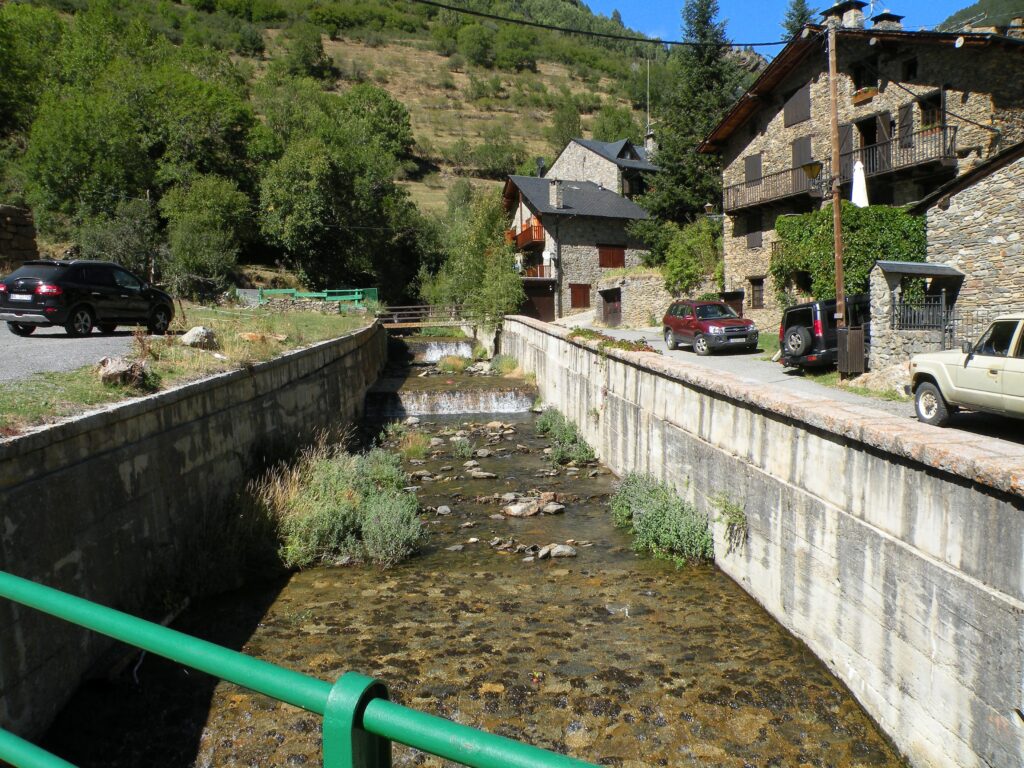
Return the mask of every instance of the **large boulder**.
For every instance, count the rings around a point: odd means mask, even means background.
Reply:
[[[219,344],[215,332],[211,329],[204,326],[195,326],[180,337],[179,343],[184,346],[209,350],[214,350],[219,348]]]
[[[120,385],[141,388],[145,386],[146,372],[146,361],[130,361],[124,358],[116,357],[103,357],[98,366],[98,374],[102,383],[106,385]]]

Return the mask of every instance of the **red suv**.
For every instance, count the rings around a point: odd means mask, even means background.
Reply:
[[[664,338],[669,350],[677,349],[680,344],[691,345],[698,355],[707,355],[714,350],[729,348],[739,348],[749,351],[756,350],[758,342],[758,330],[752,320],[739,317],[731,307],[722,302],[682,300],[672,304],[663,318]]]

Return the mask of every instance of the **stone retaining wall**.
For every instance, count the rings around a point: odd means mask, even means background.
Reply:
[[[188,566],[188,541],[197,529],[215,531],[223,527],[224,502],[238,491],[263,456],[308,443],[318,430],[355,419],[362,411],[365,391],[374,383],[386,358],[386,332],[377,325],[260,364],[117,405],[19,437],[0,440],[0,569],[112,607],[158,619],[165,609],[159,602]],[[0,600],[0,727],[31,735],[44,729],[111,642],[69,624]]]
[[[12,270],[23,261],[38,258],[38,253],[34,223],[31,212],[27,209],[6,205],[0,205],[0,271]]]
[[[616,472],[646,471],[668,481],[714,518],[711,497],[722,492],[744,509],[748,527],[745,541],[731,548],[723,523],[713,523],[717,564],[828,665],[915,766],[1017,768],[1024,763],[1024,692],[1024,445],[925,426],[869,408],[796,393],[654,354],[596,350],[581,341],[569,340],[565,329],[519,317],[505,319],[502,352],[515,356],[524,370],[535,373],[542,398],[578,424],[603,461]]]

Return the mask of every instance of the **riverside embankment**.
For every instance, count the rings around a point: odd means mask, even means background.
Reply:
[[[517,358],[524,369],[535,374],[542,398],[574,420],[605,462],[614,472],[646,471],[669,482],[716,518],[714,499],[726,498],[744,512],[748,529],[742,542],[731,541],[722,522],[715,525],[716,563],[831,668],[915,765],[1016,768],[1024,763],[1022,680],[1024,665],[1024,449],[987,438],[960,437],[866,408],[773,391],[762,385],[653,354],[604,350],[569,338],[566,330],[524,318],[509,318],[503,326],[502,351]]]

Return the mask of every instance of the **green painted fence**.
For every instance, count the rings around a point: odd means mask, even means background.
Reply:
[[[367,301],[378,302],[378,288],[356,289],[331,289],[319,292],[304,292],[293,289],[260,289],[259,291],[259,303],[262,304],[271,298],[285,297],[295,299],[316,299],[333,302],[348,303],[358,307],[364,306]]]
[[[388,700],[387,691],[383,683],[356,673],[345,673],[333,684],[248,656],[34,582],[0,571],[0,596],[19,603],[319,715],[323,716],[323,768],[390,768],[392,741],[474,768],[596,768],[591,764],[413,710]],[[9,733],[0,730],[0,759],[18,768],[68,768],[70,764]]]

